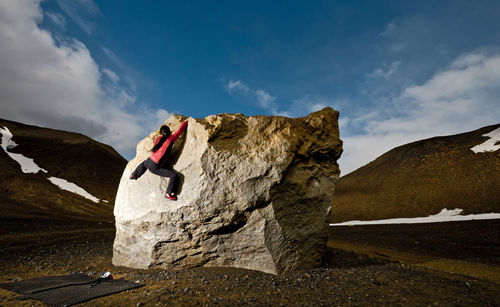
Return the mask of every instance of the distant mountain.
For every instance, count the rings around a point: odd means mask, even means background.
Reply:
[[[464,210],[462,214],[500,212],[500,148],[500,123],[466,133],[456,135],[426,139],[394,148],[368,164],[340,178],[333,197],[332,222],[340,222],[354,220],[372,220],[403,217],[420,217],[438,213],[444,208],[452,209],[459,208]],[[489,132],[490,136],[483,136]],[[496,138],[490,137],[496,134]]]
[[[113,210],[114,200],[119,181],[127,161],[122,157],[110,146],[100,143],[80,134],[27,125],[11,121],[0,119],[0,132],[4,146],[8,140],[7,133],[12,133],[12,140],[17,146],[10,145],[5,147],[9,153],[0,148],[0,218],[35,218],[70,219],[93,221],[113,221]],[[31,158],[35,164],[43,170],[36,173],[23,173],[20,164],[12,157]],[[77,188],[88,194],[88,198],[84,197],[85,193],[75,192]],[[67,187],[62,190],[59,186]]]

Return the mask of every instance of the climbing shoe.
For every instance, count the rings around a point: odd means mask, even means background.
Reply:
[[[177,200],[177,198],[175,194],[173,193],[169,193],[171,194],[166,193],[165,196],[165,198],[167,198],[171,200],[175,200],[173,201]]]

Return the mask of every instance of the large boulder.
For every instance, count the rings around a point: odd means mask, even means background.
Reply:
[[[135,167],[149,156],[155,135],[154,131],[137,145],[137,156],[129,162],[122,176],[115,202],[116,234],[113,250],[113,264],[137,268],[159,267],[168,269],[173,268],[205,266],[230,266],[257,270],[277,274],[292,270],[316,267],[322,263],[326,248],[328,217],[330,212],[335,184],[339,176],[338,159],[343,151],[338,129],[338,112],[329,107],[305,117],[295,118],[261,116],[247,117],[241,114],[224,114],[209,116],[204,119],[189,118],[187,131],[177,142],[169,159],[182,177],[179,192],[179,200],[174,202],[163,197],[168,180],[147,172],[137,182],[127,179]],[[186,118],[174,114],[165,122],[174,132]]]

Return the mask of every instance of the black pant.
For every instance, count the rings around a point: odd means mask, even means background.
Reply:
[[[169,182],[167,188],[166,193],[169,194],[173,192],[175,193],[177,189],[177,184],[180,177],[172,170],[167,168],[159,167],[157,163],[156,163],[149,158],[148,159],[139,164],[135,170],[132,175],[137,178],[141,177],[146,171],[147,169],[152,173],[160,176],[169,178]]]

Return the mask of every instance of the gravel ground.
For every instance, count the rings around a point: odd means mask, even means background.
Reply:
[[[39,222],[32,228],[29,221],[0,221],[1,227],[0,282],[18,281],[34,277],[82,272],[96,277],[106,271],[111,271],[115,278],[123,278],[144,283],[144,287],[101,298],[82,304],[89,306],[162,306],[166,305],[183,306],[271,306],[329,306],[336,305],[349,306],[370,305],[495,306],[500,306],[500,286],[494,282],[432,270],[337,249],[330,249],[327,262],[323,268],[297,272],[276,276],[260,272],[233,268],[199,268],[174,271],[154,270],[141,270],[112,266],[111,262],[114,227],[109,224],[90,224]],[[45,306],[40,301],[19,300],[20,295],[0,288],[0,306]]]

